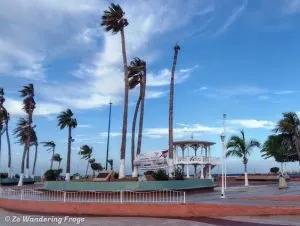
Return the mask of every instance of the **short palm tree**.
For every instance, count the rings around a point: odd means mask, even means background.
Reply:
[[[42,142],[40,143],[44,145],[43,146],[47,148],[46,152],[47,151],[52,153],[51,158],[51,162],[50,169],[54,168],[53,167],[53,158],[55,153],[55,149],[56,145],[54,141],[50,141],[46,142]]]
[[[59,126],[61,130],[67,128],[68,128],[68,150],[67,157],[66,172],[66,176],[65,180],[68,181],[70,181],[70,172],[71,154],[71,143],[73,142],[72,135],[72,129],[76,128],[77,126],[77,120],[72,116],[74,116],[72,111],[69,109],[66,110],[66,111],[59,113],[61,114],[57,117],[58,119],[58,128]]]
[[[284,141],[289,144],[287,146],[289,150],[295,148],[298,158],[299,164],[300,162],[300,121],[298,115],[294,112],[285,112],[287,113],[283,113],[283,117],[277,124],[275,130],[274,128],[274,132],[284,134],[291,138]]]
[[[132,177],[137,177],[137,167],[134,166],[135,152],[135,135],[136,121],[138,113],[141,104],[139,126],[138,144],[137,147],[137,155],[139,155],[141,151],[142,131],[143,127],[144,105],[145,99],[146,77],[146,62],[138,58],[134,58],[131,62],[129,67],[128,68],[129,85],[130,89],[132,89],[136,87],[136,85],[140,84],[140,92],[137,103],[135,108],[132,126],[131,155],[132,172]]]
[[[235,135],[230,138],[227,144],[227,148],[228,150],[226,154],[226,157],[233,156],[235,156],[242,159],[243,160],[244,168],[245,182],[245,186],[247,186],[249,185],[248,181],[247,168],[248,158],[253,148],[257,147],[258,148],[260,147],[260,143],[257,140],[253,139],[246,141],[244,132],[245,131],[241,130],[241,136],[237,136]]]
[[[29,85],[22,87],[24,88],[20,90],[20,96],[24,98],[23,101],[23,109],[28,116],[28,119],[23,127],[24,129],[25,127],[26,139],[27,139],[24,144],[24,149],[22,159],[21,169],[21,173],[19,181],[18,186],[22,186],[23,185],[24,171],[24,167],[25,159],[26,155],[28,155],[27,159],[26,176],[28,179],[29,175],[29,151],[31,140],[32,126],[32,122],[33,114],[36,104],[34,98],[35,93],[34,92],[34,88],[33,84],[27,84]]]
[[[53,160],[53,161],[58,162],[58,169],[60,169],[60,166],[62,159],[60,155],[61,154],[56,153],[55,155],[54,153]]]
[[[126,143],[127,129],[128,107],[128,95],[129,89],[127,61],[125,42],[125,38],[124,29],[128,25],[128,21],[125,17],[125,13],[121,7],[117,4],[112,3],[108,9],[103,12],[101,26],[105,27],[106,32],[112,32],[112,34],[116,34],[120,32],[121,36],[122,52],[123,59],[124,75],[124,103],[123,118],[122,133],[122,137],[120,155],[120,167],[119,178],[125,177],[125,165]]]
[[[172,176],[174,171],[173,160],[173,115],[174,95],[174,88],[175,72],[177,61],[178,55],[180,48],[180,47],[177,43],[174,47],[174,52],[173,63],[171,73],[170,84],[170,88],[169,107],[169,151],[169,176]]]
[[[86,177],[88,172],[89,161],[91,157],[93,151],[92,147],[90,147],[87,145],[83,145],[80,149],[79,153],[77,154],[81,155],[81,159],[89,160],[88,161],[86,169]]]

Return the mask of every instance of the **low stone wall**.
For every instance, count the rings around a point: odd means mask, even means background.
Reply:
[[[135,203],[112,204],[108,203],[74,203],[52,202],[28,201],[0,199],[0,208],[11,211],[30,214],[57,215],[84,216],[124,216],[147,217],[157,217],[180,218],[203,217],[238,216],[248,216],[271,215],[300,215],[300,207],[282,207],[260,206],[223,205],[217,204],[157,204]]]

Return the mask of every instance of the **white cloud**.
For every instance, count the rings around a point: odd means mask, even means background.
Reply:
[[[262,95],[257,98],[260,100],[267,100],[271,99],[270,96],[264,95]]]
[[[208,90],[209,89],[205,86],[200,87],[199,89],[195,89],[194,92],[199,92]]]
[[[167,91],[161,91],[147,90],[146,93],[146,99],[154,99],[159,98],[164,96],[169,92]]]
[[[228,120],[228,124],[234,126],[238,126],[248,128],[256,129],[260,128],[267,129],[273,129],[276,124],[277,123],[275,123],[271,121],[262,120],[250,119],[238,119],[234,120]]]
[[[276,95],[285,95],[294,94],[295,92],[296,91],[288,90],[283,90],[281,91],[277,91],[273,93]]]
[[[41,116],[46,116],[56,114],[60,112],[64,109],[61,105],[59,105],[52,103],[43,102],[39,102],[36,106],[36,108],[34,112],[34,115]],[[21,116],[25,115],[25,112],[21,109],[23,108],[22,103],[23,102],[14,99],[8,98],[6,98],[5,105],[5,106],[9,113],[13,116]]]
[[[300,12],[300,0],[285,0],[284,2],[283,11],[284,13],[289,14],[294,14]]]
[[[88,124],[78,124],[77,127],[80,128],[91,128],[92,126]],[[78,135],[77,134],[77,136],[78,136]]]

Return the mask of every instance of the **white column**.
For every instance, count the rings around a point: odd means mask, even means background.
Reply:
[[[189,169],[189,165],[187,165],[187,170],[186,168],[187,172],[186,170],[187,176],[187,178],[190,178]]]
[[[204,179],[204,171],[203,173],[204,169],[204,165],[201,165],[201,177],[199,178]]]
[[[211,164],[209,164],[208,173],[208,178],[211,179],[212,179],[211,170]]]

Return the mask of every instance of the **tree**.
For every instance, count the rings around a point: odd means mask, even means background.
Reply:
[[[248,180],[247,169],[248,157],[251,153],[252,149],[256,147],[258,148],[260,147],[260,143],[257,140],[253,139],[246,141],[244,132],[245,131],[241,130],[241,136],[235,136],[235,135],[230,138],[227,144],[227,148],[228,150],[226,156],[227,157],[231,156],[235,156],[240,158],[243,160],[244,168],[245,182],[245,186],[248,186]]]
[[[53,155],[53,161],[58,162],[58,168],[56,169],[60,169],[60,166],[62,159],[60,155],[60,154],[57,153]]]
[[[27,84],[29,85],[22,87],[24,88],[20,90],[21,97],[23,97],[23,109],[27,115],[28,119],[23,121],[24,124],[22,128],[18,128],[20,129],[24,129],[23,131],[25,134],[26,139],[24,142],[24,147],[21,166],[21,173],[19,181],[18,186],[22,186],[23,184],[24,173],[25,159],[26,155],[28,155],[26,173],[26,177],[29,177],[29,150],[31,141],[32,125],[32,120],[33,114],[36,104],[34,98],[34,88],[33,84]]]
[[[125,38],[124,29],[128,24],[128,20],[124,17],[125,13],[120,6],[120,5],[112,3],[108,10],[105,10],[102,16],[102,21],[101,26],[105,27],[106,32],[112,32],[112,34],[116,34],[120,32],[121,36],[122,52],[123,59],[124,75],[124,103],[123,118],[122,133],[122,137],[120,155],[120,167],[119,178],[125,178],[125,165],[126,143],[127,129],[128,107],[128,98],[129,86],[127,68],[127,60],[125,42]]]
[[[174,87],[175,71],[177,62],[178,54],[180,47],[177,43],[174,47],[174,55],[172,68],[171,72],[170,87],[169,108],[169,164],[168,162],[169,168],[169,176],[173,176],[172,175],[174,171],[173,160],[173,113],[174,95]]]
[[[113,159],[109,159],[108,162],[110,165],[112,171],[113,169]]]
[[[141,151],[142,131],[143,127],[144,105],[145,96],[146,78],[146,62],[138,58],[134,58],[131,62],[129,67],[128,68],[129,87],[131,89],[135,88],[139,83],[140,87],[140,92],[137,103],[135,108],[132,126],[131,155],[132,172],[132,177],[137,177],[137,167],[134,167],[135,151],[135,135],[136,121],[138,113],[141,104],[139,126],[138,142],[137,149],[137,155],[139,155]]]
[[[11,168],[11,149],[9,133],[9,128],[8,124],[10,119],[10,115],[9,113],[3,105],[5,101],[3,88],[0,88],[0,163],[1,161],[1,148],[2,136],[5,131],[7,140],[8,156],[8,177],[12,177]],[[3,125],[5,124],[5,128]],[[2,128],[4,127],[4,129]]]
[[[95,163],[96,159],[95,161],[95,158],[91,158],[93,159],[89,159],[88,162],[90,166],[92,165],[91,164]],[[92,167],[90,168],[92,168],[93,174],[93,179],[95,176],[95,172]]]
[[[288,152],[292,152],[293,148],[295,150],[298,156],[298,160],[300,164],[300,121],[298,115],[294,112],[285,112],[287,113],[283,113],[283,118],[277,123],[276,127],[273,131],[276,133],[279,133],[287,135],[288,139],[284,139],[285,146],[288,150]]]
[[[70,173],[71,155],[71,144],[74,140],[72,138],[72,129],[76,128],[77,126],[77,122],[76,118],[72,117],[74,116],[73,112],[69,109],[68,109],[65,111],[61,112],[59,116],[57,117],[58,119],[58,126],[61,130],[66,128],[67,126],[68,130],[68,148],[67,157],[66,172],[66,176],[65,180],[68,181],[70,181]]]
[[[279,172],[279,168],[277,167],[272,167],[271,169],[270,167],[270,172],[276,174]]]
[[[79,153],[78,154],[82,156],[81,159],[89,160],[87,162],[86,173],[86,177],[87,177],[89,162],[90,159],[93,151],[93,148],[88,146],[89,145],[83,145],[80,149]]]
[[[103,168],[101,164],[96,162],[92,162],[94,163],[91,163],[91,167],[93,171],[97,171],[98,172],[102,170],[103,170]]]
[[[37,160],[38,148],[38,139],[35,131],[34,130],[33,128],[32,140],[32,144],[30,145],[35,147],[35,149],[34,160],[32,173],[32,177],[34,180],[36,165]]]
[[[56,145],[54,141],[50,141],[46,142],[42,142],[40,143],[44,145],[43,146],[47,148],[46,152],[47,151],[52,153],[51,159],[51,162],[50,169],[54,168],[53,167],[53,158],[55,153],[55,149]]]

